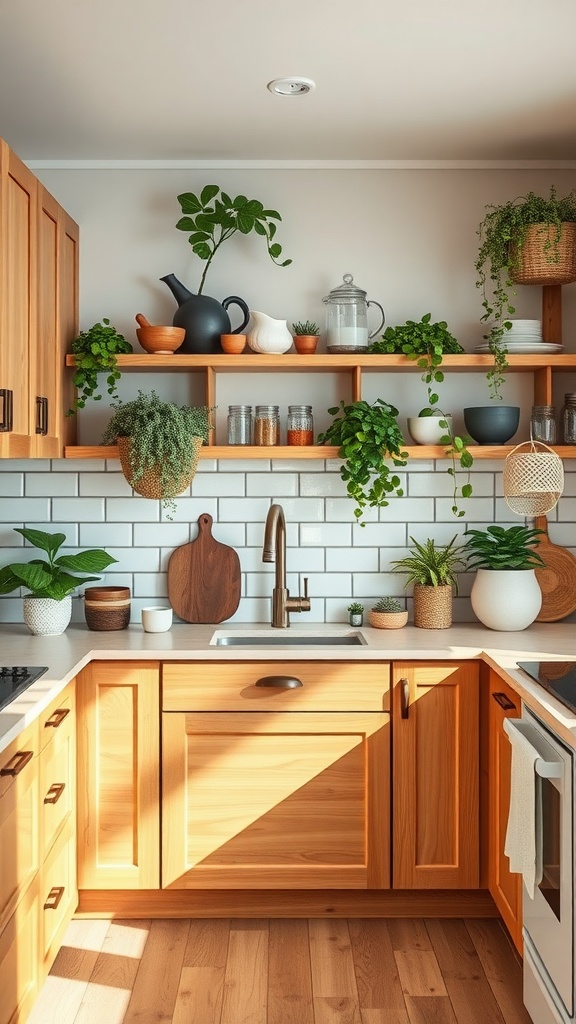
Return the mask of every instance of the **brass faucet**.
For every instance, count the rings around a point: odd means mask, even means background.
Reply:
[[[290,626],[289,611],[297,612],[310,611],[311,603],[308,597],[308,578],[304,578],[304,596],[293,598],[289,597],[289,591],[286,586],[286,526],[284,512],[282,506],[278,504],[272,504],[267,515],[265,527],[262,558],[263,562],[275,562],[275,584],[272,596],[272,615],[271,626],[281,628],[286,628]]]

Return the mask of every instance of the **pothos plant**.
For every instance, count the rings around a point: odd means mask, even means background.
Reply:
[[[447,471],[453,480],[452,513],[460,519],[465,514],[458,504],[458,499],[471,497],[473,490],[470,480],[470,470],[474,461],[468,446],[470,439],[467,435],[458,435],[453,432],[451,419],[439,406],[439,395],[433,388],[444,381],[444,374],[441,369],[444,354],[459,354],[465,350],[451,333],[445,321],[432,322],[431,313],[426,313],[419,322],[408,320],[405,324],[387,328],[381,340],[372,343],[368,351],[379,353],[403,354],[409,359],[415,362],[422,371],[421,379],[427,386],[428,405],[419,412],[421,417],[441,416],[440,426],[446,433],[439,439],[450,461]],[[458,465],[466,473],[465,482],[458,486],[457,479]]]
[[[95,324],[90,328],[82,332],[71,342],[71,351],[75,358],[75,367],[73,381],[76,391],[73,408],[69,409],[66,415],[73,415],[77,409],[85,407],[87,399],[91,398],[95,401],[101,400],[102,395],[98,393],[98,375],[103,372],[107,373],[106,381],[108,394],[117,397],[116,383],[121,374],[117,367],[117,355],[133,352],[132,346],[110,323],[109,318],[103,318],[101,322]]]
[[[175,226],[178,230],[189,232],[189,242],[194,253],[206,263],[198,289],[198,294],[202,293],[208,270],[219,248],[237,232],[247,235],[254,231],[265,239],[268,253],[273,262],[282,267],[292,264],[291,258],[278,263],[282,252],[282,246],[273,240],[277,229],[276,222],[283,220],[277,211],[264,208],[260,201],[239,194],[234,199],[216,184],[205,185],[198,196],[190,191],[177,196],[183,215]]]
[[[387,494],[404,495],[400,477],[394,473],[386,460],[391,460],[394,466],[406,466],[408,453],[403,450],[404,439],[397,422],[398,410],[382,399],[377,399],[372,405],[362,400],[347,404],[342,400],[338,406],[328,409],[329,414],[335,417],[329,428],[318,436],[318,443],[339,445],[339,457],[344,461],[340,471],[341,477],[346,484],[348,495],[357,503],[353,513],[359,522],[366,507],[382,507],[388,505]]]

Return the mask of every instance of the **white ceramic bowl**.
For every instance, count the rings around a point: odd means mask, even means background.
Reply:
[[[141,616],[143,629],[147,632],[163,632],[169,630],[172,624],[173,618],[173,612],[171,607],[167,608],[159,606],[149,606],[142,609]]]
[[[446,435],[447,431],[446,427],[441,427],[440,423],[446,421],[451,425],[452,417],[448,414],[446,417],[440,416],[418,417],[408,417],[407,422],[408,431],[412,439],[416,444],[427,445],[434,445],[439,444],[442,436]]]

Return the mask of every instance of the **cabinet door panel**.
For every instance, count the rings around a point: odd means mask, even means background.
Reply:
[[[38,884],[34,882],[29,888],[5,927],[0,933],[0,1024],[24,1024],[28,1018],[37,993],[39,980],[38,963]]]
[[[39,856],[40,852],[38,818],[39,793],[38,744],[36,724],[28,729],[0,755],[0,769],[21,768],[16,776],[4,775],[0,777],[0,930],[12,912],[17,902],[35,877],[39,867]]]
[[[394,856],[393,885],[397,888],[477,888],[479,884],[479,687],[478,666],[473,663],[393,663],[393,844]]]
[[[163,886],[175,888],[382,888],[388,886],[388,813],[389,715],[376,713],[364,714],[171,713],[163,715]]]

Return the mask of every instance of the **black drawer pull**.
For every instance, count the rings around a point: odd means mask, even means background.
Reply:
[[[65,789],[65,783],[53,783],[50,787],[44,799],[44,804],[56,804],[62,795]]]
[[[36,425],[36,434],[45,436],[48,432],[48,399],[44,397],[40,397],[36,396],[36,403],[37,420]]]
[[[5,388],[0,388],[0,398],[3,399],[3,416],[0,422],[0,430],[5,432],[13,430],[13,391]]]
[[[65,709],[59,709],[55,710],[48,720],[45,723],[44,728],[49,727],[58,728],[70,712],[69,708]]]
[[[18,751],[8,763],[7,765],[0,769],[0,776],[17,776],[23,769],[33,758],[33,751]]]
[[[493,698],[503,710],[517,710],[516,706],[507,696],[507,695],[501,692],[495,692],[491,694]]]
[[[409,719],[410,699],[410,689],[409,680],[406,678],[399,679],[401,707],[401,719]]]
[[[54,886],[50,891],[44,904],[43,909],[48,910],[56,910],[64,894],[65,890],[65,886]]]
[[[282,689],[288,689],[302,687],[303,685],[302,681],[296,677],[286,676],[265,676],[267,677],[262,677],[256,681],[255,686],[260,687],[266,687]]]

